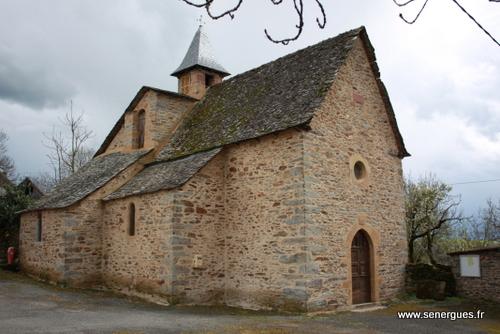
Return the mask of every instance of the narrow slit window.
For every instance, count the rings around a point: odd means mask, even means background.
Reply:
[[[137,148],[142,148],[144,147],[145,133],[145,111],[141,110],[138,115],[137,120]]]
[[[37,216],[36,233],[36,240],[37,242],[41,242],[42,240],[42,222],[43,224],[42,218],[42,214],[40,211]]]
[[[134,236],[135,234],[135,229],[136,215],[135,204],[131,203],[129,207],[129,220],[128,233],[130,236]]]

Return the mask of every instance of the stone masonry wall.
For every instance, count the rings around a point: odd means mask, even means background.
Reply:
[[[224,169],[225,153],[221,152],[179,189],[172,190],[173,196],[173,206],[172,233],[170,237],[171,250],[169,254],[171,261],[172,301],[187,304],[219,304],[223,302],[225,250],[224,245],[225,226],[224,213]]]
[[[155,92],[156,96],[156,100],[151,109],[152,110],[150,138],[154,145],[156,145],[162,141],[177,126],[181,118],[191,109],[195,102],[189,99],[176,97]]]
[[[38,214],[37,212],[26,213],[22,215],[20,229],[20,254],[19,254],[21,269],[26,272],[52,282],[60,282],[64,280],[64,261],[65,257],[64,236],[64,217],[72,219],[76,213],[68,212],[63,216],[54,210],[47,210],[42,213],[42,242],[36,241]]]
[[[226,231],[225,300],[228,305],[249,308],[277,308],[289,310],[304,310],[307,299],[304,278],[306,258],[304,232],[303,142],[303,130],[290,129],[285,131],[229,146],[226,151],[225,184]]]
[[[162,298],[168,298],[170,294],[170,267],[167,262],[167,256],[170,252],[168,237],[171,233],[172,209],[172,194],[167,192],[159,192],[154,194],[149,194],[111,201],[105,203],[103,226],[103,281],[106,286],[130,294],[136,292],[144,294],[155,294]],[[129,210],[132,203],[136,206],[135,236],[130,236],[128,232],[129,224]]]
[[[352,304],[351,267],[350,247],[353,237],[358,230],[364,229],[371,238],[372,256],[372,301],[390,299],[403,289],[404,283],[404,268],[406,257],[406,238],[404,222],[404,208],[402,166],[397,154],[396,140],[389,122],[388,116],[362,43],[359,38],[345,65],[340,69],[335,82],[321,108],[316,113],[310,125],[312,129],[305,134],[304,148],[305,180],[305,211],[306,220],[304,226],[307,245],[306,257],[311,259],[307,267],[308,280],[306,281],[309,310],[320,309],[331,309]],[[354,177],[353,166],[356,161],[363,161],[367,170],[367,177],[360,181]]]
[[[27,273],[45,280],[83,287],[100,285],[101,281],[102,239],[102,198],[122,185],[141,169],[141,165],[132,165],[103,187],[78,203],[64,209],[42,210],[42,241],[38,243],[35,239],[37,220],[37,212],[22,213],[21,219],[20,240],[20,257],[22,269]]]
[[[67,283],[75,285],[92,285],[98,280],[100,269],[96,264],[100,255],[99,251],[100,243],[93,232],[91,235],[82,233],[88,223],[92,224],[92,218],[85,209],[86,205],[77,204],[63,210],[42,210],[42,241],[36,241],[36,235],[38,216],[38,212],[33,212],[22,215],[21,224],[21,235],[20,258],[22,269],[32,275],[48,281],[60,283]],[[84,278],[80,273],[83,269],[86,274]]]
[[[224,245],[223,169],[224,156],[219,154],[182,187],[168,191],[163,191],[106,202],[105,207],[104,232],[104,281],[110,287],[132,294],[137,293],[156,294],[172,303],[197,304],[217,304],[222,302],[223,293]],[[129,222],[129,203],[134,203],[136,210],[136,232],[134,236],[129,236],[127,230]]]
[[[268,308],[305,309],[306,301],[304,275],[303,201],[302,130],[293,129],[227,147],[213,159],[184,185],[177,189],[106,202],[104,236],[104,278],[107,283],[118,289],[126,288],[141,292],[163,294],[171,303],[196,304],[223,304],[253,308]],[[134,202],[138,213],[136,224],[136,235],[130,238],[126,232],[129,202]],[[162,286],[155,283],[164,281]]]
[[[140,110],[145,110],[145,135],[144,148],[153,148],[177,125],[180,119],[192,106],[194,102],[191,100],[163,94],[152,90],[146,93],[133,110],[126,113],[124,122],[122,127],[112,140],[105,153],[120,151],[127,151],[133,149],[134,140],[136,133],[134,122]]]
[[[217,73],[197,68],[190,70],[185,72],[179,77],[178,84],[178,91],[179,93],[193,97],[197,99],[201,99],[205,95],[207,90],[206,81],[206,75],[210,75],[212,78],[211,86],[222,82],[222,77]]]
[[[103,187],[78,203],[68,208],[52,210],[43,210],[43,225],[42,242],[34,241],[36,230],[37,212],[24,214],[21,218],[21,257],[23,269],[30,274],[55,282],[67,283],[76,286],[95,286],[101,284],[102,250],[102,240],[103,208],[101,199],[125,183],[143,167],[140,163],[136,163],[123,172]],[[145,147],[153,147],[176,125],[182,114],[190,108],[193,101],[149,91],[137,105],[136,110],[146,109],[146,128]],[[116,151],[127,151],[132,149],[133,127],[133,121],[134,113],[127,113],[125,118],[124,126],[115,137],[105,153]]]
[[[500,252],[499,248],[494,250],[483,251],[476,253],[468,253],[467,255],[480,255],[480,273],[481,277],[461,277],[460,272],[460,264],[459,255],[454,255],[452,268],[457,284],[457,294],[468,298],[492,300],[500,303]]]

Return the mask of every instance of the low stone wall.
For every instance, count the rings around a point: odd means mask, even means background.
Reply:
[[[437,267],[427,264],[419,263],[421,264],[410,264],[406,265],[405,285],[407,293],[416,293],[417,286],[418,282],[422,282],[431,280],[434,281],[442,281],[446,282],[445,292],[447,296],[452,296],[456,295],[456,282],[451,268],[448,266],[441,265]]]

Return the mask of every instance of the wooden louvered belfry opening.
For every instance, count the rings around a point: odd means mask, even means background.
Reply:
[[[371,277],[370,273],[371,269],[370,256],[370,245],[367,234],[363,231],[358,231],[352,242],[351,249],[351,259],[352,281],[352,304],[358,304],[371,302]]]

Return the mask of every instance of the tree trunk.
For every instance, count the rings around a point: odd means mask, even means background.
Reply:
[[[427,253],[429,260],[431,263],[431,264],[435,266],[437,263],[433,255],[433,249],[432,251],[433,241],[433,237],[432,237],[429,232],[426,236],[427,246]]]
[[[408,262],[411,264],[415,263],[414,258],[414,245],[415,239],[410,239],[408,242]]]

